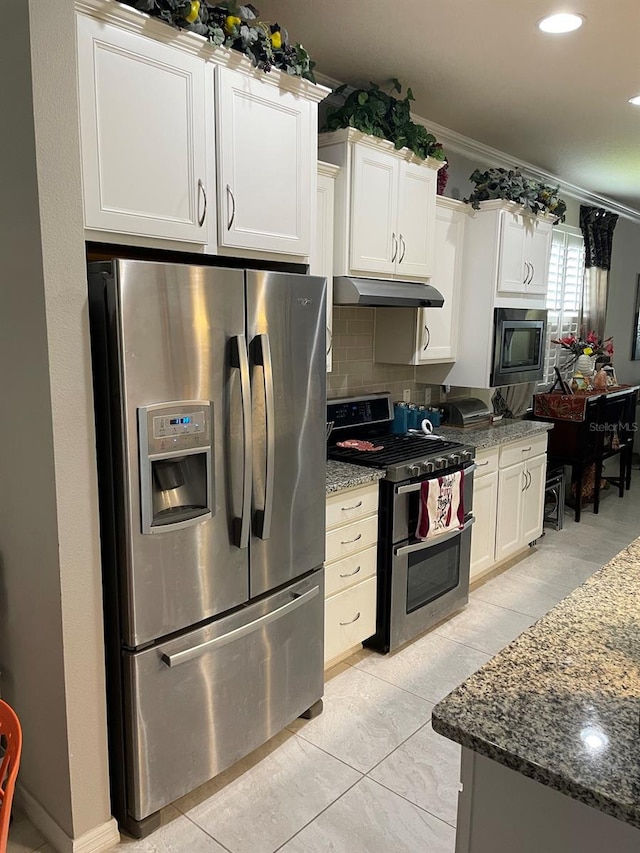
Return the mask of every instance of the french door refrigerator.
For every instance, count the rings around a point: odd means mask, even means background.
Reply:
[[[104,588],[112,808],[123,829],[139,837],[157,826],[160,808],[221,772],[320,701],[323,691],[323,595],[326,386],[325,361],[325,280],[309,276],[124,260],[89,263],[89,295],[96,416]]]

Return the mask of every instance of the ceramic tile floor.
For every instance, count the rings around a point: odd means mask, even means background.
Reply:
[[[640,476],[636,472],[631,492],[621,501],[613,490],[605,492],[598,517],[588,509],[577,526],[568,510],[563,531],[550,530],[525,557],[473,590],[468,607],[397,653],[383,657],[363,649],[327,675],[324,713],[314,721],[297,721],[235,767],[163,811],[163,826],[142,842],[125,839],[112,853],[323,853],[454,853],[460,748],[434,733],[429,722],[433,705],[640,534]],[[11,829],[8,853],[54,853],[38,833],[19,813]]]

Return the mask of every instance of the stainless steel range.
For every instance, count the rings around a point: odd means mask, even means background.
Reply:
[[[365,644],[383,653],[393,650],[465,605],[468,600],[472,513],[473,480],[475,447],[463,443],[419,434],[394,435],[391,431],[393,420],[393,406],[390,394],[374,394],[366,396],[334,399],[327,403],[327,420],[334,423],[328,449],[328,458],[385,470],[385,477],[380,482],[378,548],[378,587],[376,632]],[[422,482],[456,471],[463,471],[464,507],[464,527],[426,541],[416,537]],[[338,446],[347,440],[369,442],[374,449],[361,449]]]

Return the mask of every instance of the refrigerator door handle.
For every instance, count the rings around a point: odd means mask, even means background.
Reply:
[[[182,651],[171,654],[162,653],[161,659],[167,666],[172,667],[185,663],[199,657],[208,652],[236,641],[262,628],[304,605],[319,594],[320,586],[316,586],[302,594],[298,594],[289,602],[273,611],[219,637],[214,638]]]
[[[258,334],[256,338],[255,362],[263,367],[264,380],[265,408],[266,455],[265,470],[265,485],[264,506],[262,510],[256,510],[255,517],[256,535],[265,541],[270,538],[273,506],[275,467],[275,409],[273,375],[273,369],[270,343],[268,334]]]
[[[242,509],[240,518],[235,518],[233,522],[234,544],[239,548],[244,549],[248,547],[250,531],[252,470],[252,418],[250,372],[246,339],[244,333],[231,338],[231,366],[238,369],[240,374],[243,432],[243,476]]]

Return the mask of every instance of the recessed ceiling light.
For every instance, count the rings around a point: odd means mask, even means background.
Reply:
[[[633,104],[634,105],[640,106],[640,95],[637,95],[629,99],[629,103]]]
[[[544,32],[556,34],[570,32],[576,30],[581,27],[585,20],[583,16],[578,14],[564,13],[560,13],[543,18],[538,23],[538,28]]]

